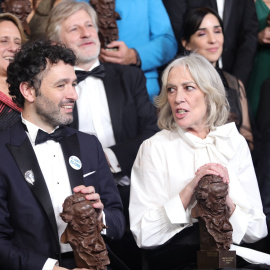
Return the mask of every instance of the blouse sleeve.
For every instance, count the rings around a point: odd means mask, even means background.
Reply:
[[[234,243],[239,244],[243,241],[248,243],[252,243],[264,238],[267,234],[266,219],[263,211],[262,204],[257,181],[251,157],[247,144],[242,137],[235,157],[230,161],[233,173],[229,171],[230,177],[230,195],[236,206],[236,208],[230,219],[230,221],[233,227],[233,239]]]
[[[168,178],[166,170],[166,159],[165,154],[159,146],[152,143],[151,140],[147,140],[142,144],[140,148],[132,170],[131,181],[131,189],[129,210],[130,214],[130,222],[131,230],[134,236],[138,246],[144,248],[157,246],[163,244],[180,231],[192,223],[190,216],[190,207],[185,211],[178,193],[172,197],[166,192],[168,183]]]

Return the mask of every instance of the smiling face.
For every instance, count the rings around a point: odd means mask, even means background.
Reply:
[[[31,90],[33,97],[33,99],[29,101],[32,106],[31,112],[27,111],[23,112],[23,116],[30,121],[48,132],[52,130],[57,126],[70,124],[73,120],[73,111],[74,103],[77,98],[77,94],[75,90],[76,82],[76,75],[72,66],[64,63],[62,60],[57,63],[52,65],[48,64],[47,68],[41,76],[43,75],[42,81],[40,87],[37,92],[33,89]]]
[[[206,120],[207,116],[207,107],[204,93],[197,85],[195,81],[192,77],[190,73],[189,69],[183,66],[177,66],[172,68],[169,74],[167,82],[167,96],[170,107],[175,121],[177,125],[187,131],[188,131],[201,138],[205,138],[208,132],[208,128],[205,127]]]
[[[194,51],[199,54],[203,56],[215,66],[222,53],[223,49],[224,38],[221,26],[217,17],[209,13],[203,19],[200,25],[198,30],[190,37],[189,43],[183,40],[183,45],[187,50]]]
[[[15,24],[10,21],[3,21],[1,22],[0,23],[0,76],[6,76],[7,70],[8,64],[9,66],[10,61],[12,61],[14,57],[14,55],[17,50],[21,45],[21,36],[19,31]]]
[[[78,59],[78,66],[82,68],[87,70],[91,67],[98,57],[100,50],[100,43],[97,31],[93,24],[92,20],[88,13],[84,10],[79,10],[70,16],[61,24],[60,37],[60,41],[64,43],[68,47],[73,50],[76,55]]]

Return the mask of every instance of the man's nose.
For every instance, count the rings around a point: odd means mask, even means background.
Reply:
[[[90,37],[91,36],[90,31],[87,27],[83,27],[81,30],[81,37]]]
[[[66,98],[69,99],[76,101],[78,99],[78,95],[76,91],[74,86],[70,86],[67,93]]]

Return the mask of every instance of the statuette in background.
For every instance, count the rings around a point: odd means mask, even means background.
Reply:
[[[98,17],[99,39],[100,37],[101,47],[107,49],[107,45],[113,41],[118,40],[119,36],[118,35],[118,29],[116,20],[120,19],[119,13],[115,12],[115,1],[113,0],[90,0],[89,2],[91,5],[95,10],[97,13]]]
[[[3,11],[3,13],[7,12],[12,14],[16,16],[21,22],[25,32],[28,37],[31,33],[30,28],[27,22],[27,18],[29,14],[30,14],[32,10],[31,6],[31,2],[28,0],[5,0],[1,5],[1,7]]]

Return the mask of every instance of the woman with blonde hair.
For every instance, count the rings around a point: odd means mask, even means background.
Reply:
[[[229,107],[224,87],[219,75],[211,63],[199,54],[193,53],[173,61],[165,70],[162,77],[162,88],[161,93],[155,101],[159,114],[158,124],[161,130],[148,140],[144,141],[140,148],[132,170],[131,181],[131,189],[129,210],[130,214],[130,227],[138,246],[145,249],[146,257],[151,269],[183,269],[191,263],[196,262],[196,252],[199,248],[198,224],[197,220],[191,217],[191,210],[196,203],[193,193],[202,177],[209,174],[220,176],[229,186],[229,193],[226,199],[227,205],[230,209],[230,222],[233,228],[233,242],[237,244],[244,242],[250,243],[255,242],[267,235],[267,229],[257,182],[248,146],[245,140],[239,133],[234,123],[226,123],[229,112]]]

